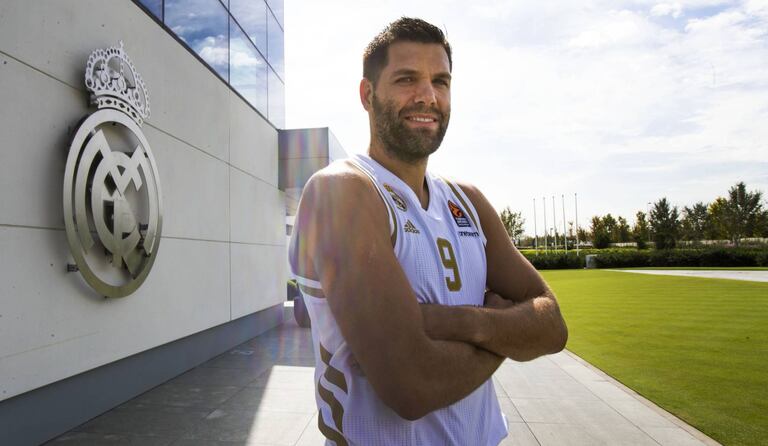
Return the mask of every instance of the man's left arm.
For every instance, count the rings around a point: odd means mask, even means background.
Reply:
[[[541,276],[512,243],[500,219],[486,198],[476,188],[466,185],[460,185],[474,206],[487,240],[486,246],[487,270],[487,286],[489,290],[486,294],[484,307],[421,305],[427,334],[432,338],[467,342],[502,356],[519,361],[527,361],[546,354],[555,353],[563,349],[567,340],[567,329],[555,297]]]

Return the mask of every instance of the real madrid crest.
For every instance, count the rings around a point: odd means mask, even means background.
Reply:
[[[160,187],[157,168],[148,142],[141,129],[142,122],[149,117],[149,99],[146,87],[124,50],[122,41],[119,46],[96,50],[91,53],[86,65],[85,84],[91,95],[91,103],[99,109],[84,118],[71,141],[64,178],[63,200],[66,235],[76,266],[89,285],[102,295],[109,297],[124,297],[135,291],[146,279],[156,258],[161,237],[162,220]]]

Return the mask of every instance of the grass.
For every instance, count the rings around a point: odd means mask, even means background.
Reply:
[[[762,445],[768,438],[768,283],[669,276],[657,276],[594,270],[554,270],[541,272],[557,295],[569,329],[568,349],[644,396],[723,444],[730,445]]]
[[[628,269],[651,270],[715,270],[738,271],[768,271],[768,267],[632,267],[630,268],[617,268],[620,269]]]

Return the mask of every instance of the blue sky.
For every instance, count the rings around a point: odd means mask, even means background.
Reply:
[[[537,198],[539,234],[542,230],[542,196],[546,196],[551,227],[551,196],[556,195],[558,227],[562,227],[561,194],[566,196],[566,220],[574,220],[573,193],[579,193],[579,223],[585,226],[592,215],[610,213],[633,220],[635,212],[664,196],[678,206],[711,201],[738,181],[745,181],[750,189],[768,190],[768,1],[734,1],[700,0],[672,2],[629,0],[564,2],[504,1],[400,1],[366,2],[293,0],[286,3],[287,127],[329,126],[349,153],[365,152],[368,141],[367,117],[359,102],[357,88],[361,75],[361,54],[368,41],[391,20],[403,15],[423,17],[446,30],[454,48],[451,124],[443,144],[430,161],[430,170],[476,184],[498,210],[508,206],[523,213],[533,234],[533,198]]]

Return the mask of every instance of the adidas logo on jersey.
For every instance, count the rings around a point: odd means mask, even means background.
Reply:
[[[404,231],[408,233],[410,233],[419,234],[420,232],[410,220],[407,220],[404,226]]]

